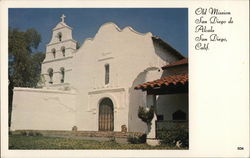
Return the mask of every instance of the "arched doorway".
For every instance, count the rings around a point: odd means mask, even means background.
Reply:
[[[112,100],[108,98],[103,98],[105,99],[102,99],[99,105],[99,131],[113,131],[114,129],[114,115],[113,104]]]

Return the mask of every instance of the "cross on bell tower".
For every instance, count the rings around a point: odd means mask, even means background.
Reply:
[[[77,41],[74,40],[72,36],[72,28],[65,23],[65,17],[67,17],[63,14],[58,18],[62,18],[61,19],[52,30],[52,34],[50,42],[46,45],[46,53],[45,58],[42,64],[42,70],[41,72],[44,77],[44,86],[52,87],[56,89],[59,88],[59,89],[64,87],[66,82],[68,85],[70,81],[68,76],[71,74],[72,66],[70,63],[72,62],[73,54],[76,51]]]
[[[59,17],[63,20],[61,22],[65,23],[64,22],[64,20],[66,17],[63,13],[61,17]]]

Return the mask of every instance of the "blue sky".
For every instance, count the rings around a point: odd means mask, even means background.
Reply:
[[[62,14],[66,14],[65,22],[73,28],[73,38],[82,44],[85,39],[90,37],[94,37],[101,25],[107,22],[113,22],[122,29],[127,26],[131,26],[135,30],[142,33],[150,32],[156,36],[160,36],[165,41],[171,45],[185,56],[188,54],[188,8],[38,8],[11,8],[9,11],[9,27],[18,28],[23,31],[30,28],[34,28],[42,35],[42,41],[39,46],[38,50],[45,52],[45,46],[50,40],[51,36],[51,32],[57,23],[61,21],[60,17]]]

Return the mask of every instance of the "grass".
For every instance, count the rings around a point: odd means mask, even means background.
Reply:
[[[84,140],[69,138],[46,137],[44,136],[32,136],[14,135],[10,135],[9,138],[9,149],[39,149],[37,150],[46,149],[136,149],[177,149],[179,148],[164,146],[165,145],[154,146],[150,146],[146,144],[125,144],[117,143],[114,141],[102,141],[88,140]]]

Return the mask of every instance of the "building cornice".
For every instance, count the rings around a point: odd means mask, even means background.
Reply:
[[[30,92],[45,93],[50,93],[65,94],[73,95],[77,94],[70,91],[55,90],[53,89],[54,90],[50,89],[46,89],[42,88],[43,89],[33,88],[28,88],[20,87],[16,87],[15,86],[14,91],[21,91]]]
[[[54,28],[53,31],[59,30],[65,28],[65,27],[71,30],[73,29],[67,25],[65,25],[63,26],[58,28]]]
[[[65,70],[65,72],[73,71],[71,70],[73,69],[69,69]],[[61,73],[61,71],[55,71],[52,73]],[[40,75],[50,75],[47,73],[43,73]]]
[[[111,88],[107,89],[102,89],[88,92],[89,95],[94,94],[98,94],[108,92],[118,92],[125,91],[125,88]]]
[[[45,60],[42,64],[53,62],[57,61],[66,60],[74,57],[72,56],[68,56],[70,57],[65,57],[57,59],[50,60],[46,61]]]
[[[47,48],[49,46],[58,44],[63,43],[70,41],[75,42],[73,43],[77,43],[77,41],[72,39],[67,39],[69,40],[59,41],[61,42],[51,43],[47,44]]]
[[[76,49],[68,47],[69,48],[65,48],[65,50],[71,49],[71,50],[75,51]],[[55,48],[55,52],[61,52],[61,48],[60,50],[56,49]],[[52,53],[52,51],[48,51],[50,52],[46,52],[46,54]],[[62,47],[64,47],[63,45]]]

